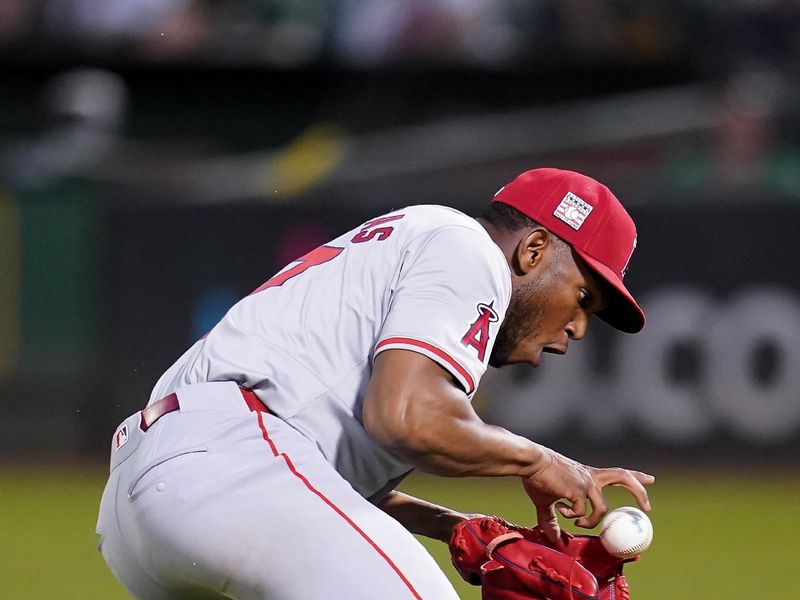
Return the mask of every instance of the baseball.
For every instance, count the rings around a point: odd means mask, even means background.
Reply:
[[[637,508],[631,507],[622,507],[609,512],[601,523],[600,539],[603,546],[612,556],[624,559],[632,558],[643,552],[650,546],[653,536],[653,529],[652,524],[646,514]]]

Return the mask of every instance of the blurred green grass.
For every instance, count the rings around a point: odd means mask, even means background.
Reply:
[[[742,474],[713,472],[684,474],[675,471],[661,474],[650,494],[653,506],[654,544],[640,562],[625,567],[635,600],[758,598],[785,597],[785,584],[795,570],[800,532],[800,476],[796,473]],[[95,517],[104,480],[103,469],[5,467],[0,470],[0,528],[5,542],[0,551],[1,597],[19,599],[114,600],[128,597],[110,574],[96,548]],[[517,481],[510,479],[445,480],[416,474],[403,483],[402,490],[466,512],[494,513],[521,524],[531,524],[533,512]],[[443,544],[422,540],[451,577],[463,599],[478,600],[479,591],[457,580]],[[611,507],[632,503],[624,491],[613,489],[607,493]]]

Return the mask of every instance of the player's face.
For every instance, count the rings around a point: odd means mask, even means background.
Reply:
[[[539,271],[530,273],[513,288],[511,300],[488,363],[495,367],[516,363],[528,363],[535,367],[539,365],[543,353],[566,354],[570,340],[580,340],[585,335],[591,315],[606,306],[604,284],[574,252],[564,252],[559,258],[555,257]]]

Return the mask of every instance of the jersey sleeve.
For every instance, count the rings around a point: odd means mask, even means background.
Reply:
[[[400,275],[392,292],[388,312],[375,348],[375,355],[387,349],[405,349],[420,353],[435,361],[450,372],[469,396],[473,394],[486,369],[493,345],[509,301],[511,288],[510,275],[505,259],[492,240],[482,233],[463,226],[448,226],[439,229],[416,245],[406,250]]]

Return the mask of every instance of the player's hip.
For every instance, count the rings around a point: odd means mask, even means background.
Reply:
[[[241,389],[234,382],[211,382],[184,387],[126,418],[115,430],[111,443],[110,471],[112,471],[135,455],[149,454],[153,459],[155,454],[178,450],[181,445],[194,445],[205,442],[238,421],[250,416],[253,410],[246,400]],[[266,407],[259,405],[260,409],[266,411]],[[254,398],[253,392],[243,392],[249,394]]]

